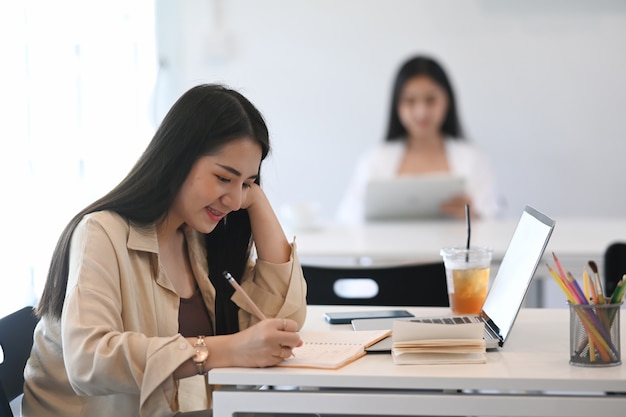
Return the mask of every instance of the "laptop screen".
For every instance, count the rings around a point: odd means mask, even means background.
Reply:
[[[546,247],[555,224],[553,220],[528,205],[524,210],[519,221],[503,258],[484,305],[482,314],[487,316],[490,325],[495,324],[494,330],[501,336],[501,340],[505,340],[511,329],[524,299],[535,271]]]

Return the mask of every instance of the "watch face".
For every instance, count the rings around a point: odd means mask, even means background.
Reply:
[[[199,346],[195,346],[196,350],[196,353],[194,357],[194,361],[197,362],[203,362],[207,359],[208,355],[208,349],[205,345],[201,345]]]
[[[198,365],[203,365],[204,361],[208,358],[209,354],[209,350],[204,341],[204,336],[198,336],[195,344],[194,345],[196,352],[192,360]]]

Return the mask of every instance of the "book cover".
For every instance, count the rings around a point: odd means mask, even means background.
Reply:
[[[484,327],[482,323],[447,324],[412,322],[414,321],[394,321],[392,341],[392,358],[395,364],[445,364],[486,363],[486,346],[483,337]]]

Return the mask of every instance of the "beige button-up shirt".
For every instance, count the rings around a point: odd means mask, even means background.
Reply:
[[[24,417],[72,416],[173,416],[178,409],[193,409],[194,405],[183,403],[191,399],[197,399],[198,383],[202,384],[201,391],[206,393],[203,404],[210,408],[210,389],[205,389],[203,377],[192,377],[176,382],[172,375],[175,369],[194,355],[194,350],[178,332],[179,297],[160,264],[156,229],[154,225],[142,228],[132,225],[115,213],[104,211],[86,215],[72,237],[68,286],[61,321],[42,318],[35,331],[33,349],[25,370],[25,389],[22,412]],[[306,315],[306,285],[293,243],[291,259],[285,264],[272,264],[264,261],[250,262],[240,284],[268,317],[284,317],[293,319],[302,325]],[[216,291],[209,279],[203,236],[196,232],[186,232],[186,239],[193,272],[215,327],[214,301]],[[240,307],[239,322],[241,330],[258,321],[247,309],[246,303],[235,294],[232,299]]]

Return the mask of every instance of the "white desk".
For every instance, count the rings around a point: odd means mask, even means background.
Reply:
[[[624,416],[626,409],[626,365],[603,368],[587,368],[571,366],[568,362],[569,310],[535,309],[522,309],[507,343],[501,350],[487,353],[488,363],[465,365],[394,365],[388,353],[371,353],[339,370],[317,370],[278,368],[256,369],[232,368],[216,369],[209,371],[209,382],[224,385],[214,393],[214,417],[226,417],[235,412],[306,412],[346,414],[456,416],[478,415],[482,416],[611,417]],[[311,306],[305,326],[306,330],[337,330],[350,328],[346,325],[328,325],[323,320],[323,312],[360,309],[353,306]],[[416,314],[428,315],[448,309],[408,308]],[[258,390],[257,386],[296,386],[301,388],[288,390]],[[621,320],[621,338],[626,337],[626,320]],[[620,395],[604,395],[605,390]]]
[[[461,221],[432,221],[426,222],[373,223],[357,226],[328,225],[318,230],[297,232],[298,255],[303,264],[345,265],[391,264],[441,261],[440,247],[465,244],[466,234],[465,223]],[[603,260],[604,252],[610,243],[617,241],[626,241],[626,218],[601,219],[595,218],[556,218],[556,225],[542,260],[535,275],[539,278],[550,277],[545,262],[553,265],[552,252],[556,253],[565,268],[571,271],[577,278],[581,276],[583,267],[590,259],[595,261],[602,276],[604,267]],[[493,278],[508,246],[518,220],[475,221],[472,224],[471,244],[488,246],[494,249],[492,272]],[[526,305],[536,307],[565,305],[559,288],[549,280],[538,279],[532,283]]]
[[[428,262],[441,260],[439,253],[441,247],[453,245],[464,245],[466,240],[466,230],[464,221],[433,221],[427,222],[374,223],[358,226],[327,225],[317,230],[296,232],[299,257],[306,261],[315,260],[358,263],[362,258],[368,258],[376,262],[405,262],[418,261]],[[546,251],[547,255],[553,251],[562,259],[584,259],[585,264],[591,258],[599,264],[604,251],[609,244],[617,240],[626,240],[626,218],[612,219],[556,218],[556,225]],[[518,220],[475,221],[472,224],[471,244],[488,246],[494,249],[494,261],[500,260],[505,252]]]

